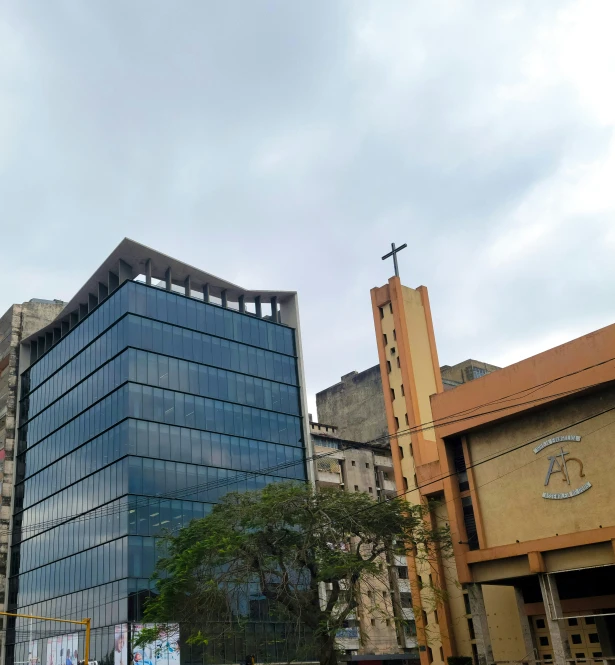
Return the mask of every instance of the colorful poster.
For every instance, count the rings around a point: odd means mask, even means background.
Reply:
[[[145,645],[146,646],[133,648],[131,661],[130,665],[180,665],[179,632],[179,625],[175,624],[164,624],[158,626],[158,635],[156,640]],[[132,639],[133,643],[143,628],[152,628],[155,624],[132,624]]]
[[[52,637],[47,640],[47,648],[46,665],[58,665],[59,641],[62,639],[59,637]]]
[[[46,665],[77,665],[79,660],[78,647],[78,633],[55,637],[47,639],[47,656]]]
[[[128,625],[126,624],[115,625],[114,644],[114,665],[128,665]]]
[[[28,661],[29,665],[38,665],[39,661],[38,660],[38,641],[31,639],[28,646]]]
[[[78,635],[76,632],[75,634],[64,636],[65,654],[65,665],[78,665],[78,661],[79,657],[78,652]]]

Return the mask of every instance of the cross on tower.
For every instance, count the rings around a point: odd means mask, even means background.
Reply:
[[[392,251],[382,257],[382,260],[385,260],[391,257],[393,257],[394,264],[395,276],[399,277],[399,272],[397,258],[397,253],[407,247],[406,243],[396,249],[395,243],[391,243]]]

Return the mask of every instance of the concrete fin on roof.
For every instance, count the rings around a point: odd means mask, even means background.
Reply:
[[[228,302],[238,303],[242,297],[244,302],[254,302],[259,310],[262,299],[274,301],[281,304],[297,296],[295,291],[250,290],[241,287],[128,238],[124,238],[68,303],[57,318],[50,325],[24,341],[25,343],[58,327],[65,330],[61,323],[64,319],[70,320],[71,313],[77,312],[76,320],[70,324],[71,329],[92,306],[95,298],[100,301],[126,280],[132,279],[142,273],[154,280],[165,280],[166,275],[172,276],[172,284],[185,287],[189,284],[191,289],[220,297],[223,291]]]

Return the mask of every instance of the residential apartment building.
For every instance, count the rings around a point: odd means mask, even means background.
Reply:
[[[46,326],[20,341],[18,437],[14,475],[15,499],[13,508],[8,611],[42,616],[92,619],[91,660],[112,662],[116,635],[129,634],[132,623],[141,621],[144,601],[151,593],[158,535],[207,514],[225,492],[258,489],[271,482],[307,479],[306,449],[311,444],[307,427],[297,299],[296,292],[247,290],[125,238],[64,308],[57,307]],[[210,648],[205,657],[182,646],[185,661],[206,658],[211,662],[241,662],[251,652],[260,660],[282,662],[296,658],[299,638],[289,625],[266,616],[251,616],[250,608],[259,606],[259,598],[246,600],[244,634]],[[36,649],[40,661],[51,653],[48,638],[74,631],[65,626],[12,618],[8,623],[6,665],[23,664]],[[83,633],[72,650],[84,654]]]
[[[13,487],[15,444],[15,430],[18,400],[17,391],[21,341],[46,325],[58,315],[65,305],[62,301],[50,301],[34,299],[28,302],[11,306],[0,319],[0,494],[1,498],[0,513],[0,607],[5,603],[6,580]]]
[[[347,622],[347,626],[338,635],[338,645],[345,653],[349,661],[385,661],[391,665],[396,665],[418,656],[416,633],[412,601],[409,584],[406,556],[392,553],[383,561],[387,571],[383,578],[366,582],[358,598],[359,608]],[[385,500],[396,495],[397,490],[389,445],[369,445],[342,439],[338,436],[337,427],[315,422],[309,419],[316,471],[316,483],[318,487],[330,487],[349,492],[363,492],[373,497],[375,501]]]

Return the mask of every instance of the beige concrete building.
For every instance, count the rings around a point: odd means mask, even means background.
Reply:
[[[34,299],[28,302],[11,306],[0,319],[0,494],[1,498],[0,513],[0,606],[4,606],[6,591],[7,559],[10,541],[9,534],[13,494],[16,412],[18,402],[17,397],[17,388],[20,342],[49,323],[57,316],[64,306],[62,301],[48,301]]]
[[[362,589],[358,612],[353,614],[338,638],[338,644],[349,660],[362,662],[368,660],[373,664],[379,661],[386,661],[391,665],[418,657],[418,645],[408,577],[406,556],[391,554],[384,563],[388,572],[387,579],[373,580]],[[313,454],[327,456],[316,460],[316,482],[318,487],[332,487],[351,492],[365,492],[377,500],[384,500],[397,494],[390,448],[381,446],[371,446],[338,438],[337,427],[310,421]]]
[[[341,381],[315,394],[318,417],[322,422],[335,424],[339,437],[350,440],[362,442],[388,440],[388,430],[380,366],[376,365],[361,372],[353,371],[341,377]],[[452,366],[445,365],[440,368],[444,390],[449,390],[500,368],[480,361],[469,359]]]
[[[515,644],[516,658],[537,658],[544,663],[585,662],[615,659],[615,492],[613,488],[615,425],[615,324],[515,364],[449,394],[438,394],[431,397],[444,492],[453,538],[456,566],[460,583],[484,596],[486,625],[473,648],[479,661],[501,660],[497,645],[504,635],[489,624],[489,599],[495,587],[506,591],[498,596],[516,599],[518,620],[504,636],[521,635]],[[462,420],[454,416],[461,411],[469,415]]]
[[[371,293],[387,421],[396,482],[410,502],[440,501],[431,518],[436,525],[450,525],[455,557],[438,557],[431,567],[423,566],[409,550],[407,558],[421,665],[442,664],[452,655],[472,656],[477,665],[499,662],[585,663],[615,656],[615,497],[613,488],[615,415],[615,325],[505,368],[490,372],[491,367],[472,361],[458,371],[448,368],[446,379],[459,383],[446,389],[439,361],[426,287],[406,288],[396,276]],[[444,590],[445,596],[433,597],[432,587]]]
[[[440,367],[440,371],[444,390],[448,390],[486,375],[500,369],[499,367],[480,361],[469,359],[452,366],[445,365]]]
[[[378,365],[359,372],[353,371],[341,377],[341,381],[315,394],[318,419],[325,423],[332,423],[336,426],[339,437],[353,441],[365,442],[386,438],[388,432],[385,411],[380,369]]]

